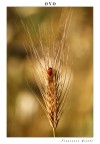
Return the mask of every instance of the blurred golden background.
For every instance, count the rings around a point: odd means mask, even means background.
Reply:
[[[21,18],[23,19],[24,23],[26,23],[31,30],[34,39],[37,43],[36,34],[32,28],[32,26],[29,22],[29,18],[31,15],[33,23],[37,30],[37,24],[41,25],[45,23],[49,25],[50,17],[53,17],[54,19],[55,28],[57,28],[58,24],[59,15],[61,11],[61,8],[53,7],[48,8],[38,7],[21,7],[17,8],[13,7],[8,7],[7,10],[7,136],[10,137],[52,137],[52,129],[44,112],[32,93],[27,84],[26,81],[27,80],[34,91],[39,95],[40,95],[38,87],[34,79],[31,67],[28,62],[26,58],[26,53],[23,47],[24,37],[25,34],[22,28],[19,30]],[[73,82],[70,94],[68,103],[59,123],[56,132],[56,137],[93,137],[93,7],[74,7],[73,10],[74,10],[71,24],[70,29],[70,33],[68,37],[70,44],[71,54],[74,62],[73,69]]]

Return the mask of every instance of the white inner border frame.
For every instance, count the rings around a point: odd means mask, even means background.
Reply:
[[[41,144],[39,143],[48,144],[61,144],[65,143],[83,144],[81,143],[88,144],[99,144],[100,140],[99,138],[100,132],[99,134],[100,126],[99,108],[100,106],[99,101],[100,93],[99,89],[100,69],[99,63],[100,61],[100,55],[99,57],[100,51],[100,35],[99,37],[100,31],[100,22],[99,17],[100,17],[99,13],[100,13],[99,1],[95,0],[54,0],[51,2],[56,2],[56,6],[58,7],[63,6],[69,6],[76,7],[74,6],[84,7],[88,7],[92,6],[93,8],[93,49],[94,53],[93,66],[94,70],[93,68],[94,75],[93,73],[94,80],[93,87],[93,96],[94,102],[93,100],[94,111],[93,124],[94,122],[93,131],[94,135],[93,138],[8,138],[7,135],[7,46],[6,42],[7,38],[7,29],[6,25],[7,21],[7,7],[10,6],[31,6],[38,7],[45,6],[45,2],[50,2],[47,0],[36,0],[36,2],[32,0],[4,0],[6,1],[0,0],[0,44],[1,48],[0,55],[0,144]],[[91,140],[91,142],[88,142],[86,141]],[[84,139],[84,142],[81,141]],[[68,142],[68,140],[70,141],[72,142]],[[63,142],[61,141],[64,140]],[[79,142],[76,141],[78,140]]]

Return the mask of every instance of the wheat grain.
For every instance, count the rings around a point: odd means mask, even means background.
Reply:
[[[60,119],[63,112],[64,105],[65,105],[69,90],[70,90],[71,78],[72,74],[72,70],[68,68],[69,54],[70,56],[69,47],[67,43],[67,48],[65,43],[68,36],[69,29],[71,21],[72,15],[72,8],[69,8],[69,10],[66,10],[66,8],[62,8],[62,12],[60,18],[58,26],[58,30],[55,31],[54,27],[53,26],[53,19],[51,19],[51,23],[47,30],[45,26],[42,26],[38,25],[38,29],[39,33],[37,32],[33,23],[32,18],[30,18],[30,22],[32,23],[32,26],[36,34],[41,52],[39,55],[39,53],[33,41],[34,41],[32,37],[31,32],[28,27],[23,21],[21,17],[21,24],[24,29],[24,30],[28,36],[29,40],[29,42],[26,37],[25,35],[24,39],[25,39],[24,45],[27,55],[29,62],[30,62],[33,69],[33,73],[42,96],[44,103],[41,102],[36,95],[35,93],[35,95],[46,114],[51,126],[52,126],[53,131],[53,135],[55,138],[55,131],[58,125]],[[35,68],[34,65],[34,61],[31,60],[31,57],[35,57],[36,62],[39,67]],[[29,48],[31,53],[31,56],[28,55],[28,53],[27,44]],[[65,54],[65,47],[67,50],[67,57]],[[43,59],[42,61],[41,59],[41,54]],[[66,84],[67,82],[67,84],[66,88],[64,88]],[[65,71],[66,68],[66,73]]]

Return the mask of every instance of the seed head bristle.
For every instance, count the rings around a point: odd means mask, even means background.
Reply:
[[[55,131],[58,125],[60,119],[63,112],[63,108],[65,104],[68,94],[70,88],[72,71],[68,70],[69,52],[69,46],[65,47],[66,40],[68,36],[68,33],[71,21],[72,13],[72,8],[69,8],[69,10],[66,10],[66,8],[62,8],[62,11],[58,27],[58,31],[55,32],[55,30],[53,26],[53,19],[51,19],[51,23],[49,27],[47,29],[43,26],[38,25],[38,29],[39,33],[37,31],[33,23],[32,18],[30,18],[30,23],[31,21],[32,25],[37,37],[39,45],[39,52],[35,45],[32,37],[31,32],[26,24],[25,25],[21,18],[21,23],[25,31],[29,38],[29,42],[25,37],[25,41],[24,46],[25,47],[28,59],[32,65],[33,73],[42,96],[44,103],[43,103],[38,99],[39,102],[46,114],[53,129],[53,134],[55,137]],[[29,56],[28,53],[27,45],[29,45],[29,50],[30,48],[31,53]],[[68,49],[67,53],[67,57],[65,52],[65,48]],[[31,61],[31,57],[35,57],[35,60]],[[37,62],[38,67],[35,68],[36,64]],[[42,61],[41,59],[42,56]]]

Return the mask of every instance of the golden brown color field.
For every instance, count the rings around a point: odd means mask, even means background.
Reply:
[[[8,7],[7,10],[7,136],[10,137],[52,137],[52,130],[47,118],[43,110],[38,102],[35,98],[27,84],[26,79],[29,83],[33,91],[38,95],[39,99],[41,99],[41,95],[38,87],[33,75],[32,68],[28,61],[26,57],[26,53],[25,49],[23,45],[25,35],[28,42],[27,44],[30,42],[28,38],[25,34],[25,31],[22,26],[21,21],[22,17],[23,21],[28,27],[32,34],[33,39],[38,51],[40,51],[36,34],[30,21],[30,15],[33,21],[36,30],[38,31],[38,25],[42,26],[43,25],[47,25],[43,32],[45,31],[49,31],[48,28],[51,22],[52,18],[54,23],[53,28],[58,32],[58,22],[61,11],[61,8],[56,8],[58,7],[53,8],[33,7],[19,7],[21,8]],[[67,41],[70,43],[70,53],[73,64],[72,69],[73,79],[69,95],[68,96],[67,104],[63,114],[59,122],[56,132],[56,137],[93,137],[93,7],[73,7],[73,13],[69,32]],[[36,68],[38,67],[37,63],[33,56],[34,67]],[[66,57],[67,55],[67,50],[65,49]],[[49,41],[47,38],[49,44],[53,41]],[[26,44],[27,49],[30,48]],[[62,21],[66,19],[63,18]],[[61,38],[59,36],[58,40]],[[41,52],[40,55],[41,58]]]

